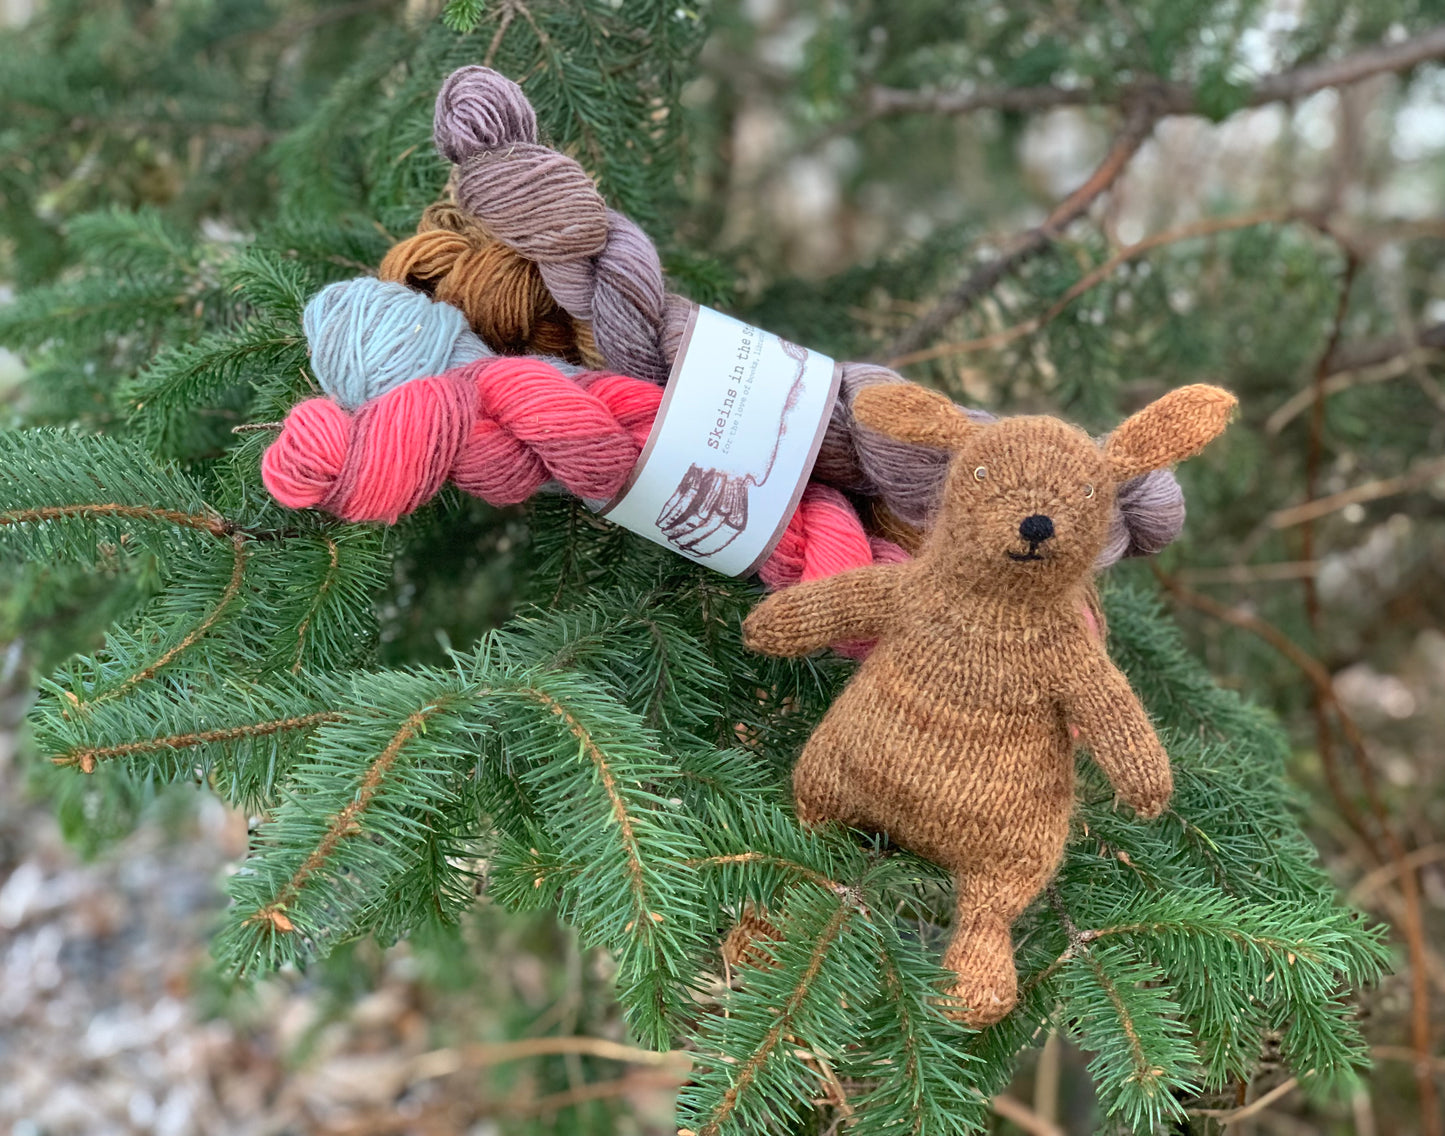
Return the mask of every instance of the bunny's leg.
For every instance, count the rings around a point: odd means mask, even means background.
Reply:
[[[1012,1010],[1017,1000],[1017,980],[1010,926],[1048,882],[1057,865],[1059,855],[1046,852],[1040,856],[1022,856],[1011,861],[972,866],[956,875],[956,912],[952,938],[943,958],[943,965],[956,973],[958,981],[949,992],[949,1014],[978,1029],[999,1021]]]

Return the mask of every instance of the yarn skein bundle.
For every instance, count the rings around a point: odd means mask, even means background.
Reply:
[[[540,358],[484,357],[440,374],[416,377],[388,386],[351,412],[336,398],[313,398],[295,405],[262,460],[262,478],[270,494],[289,508],[321,508],[347,520],[393,523],[431,499],[448,482],[497,506],[523,502],[551,481],[585,500],[606,501],[622,488],[644,446],[663,395],[658,386],[619,375],[587,371],[571,376]],[[898,546],[867,535],[847,498],[833,488],[809,485],[774,551],[758,572],[766,585],[777,588],[865,565],[907,559]],[[328,373],[324,386],[352,390],[350,376]],[[410,340],[435,346],[426,336]]]
[[[518,85],[488,67],[466,66],[449,75],[437,98],[433,135],[440,154],[456,165],[454,183],[457,205],[475,218],[484,230],[532,263],[558,303],[578,320],[589,321],[596,344],[608,366],[654,383],[665,383],[691,306],[684,298],[666,292],[659,257],[649,238],[630,220],[609,207],[577,161],[538,143],[535,112]],[[890,438],[855,421],[852,409],[857,396],[868,387],[907,382],[891,369],[871,363],[843,363],[840,395],[814,469],[815,480],[882,500],[890,512],[907,524],[926,528],[940,503],[948,463],[938,452]],[[1156,553],[1178,536],[1184,521],[1183,493],[1169,470],[1150,471],[1119,487],[1116,512],[1098,566],[1106,567],[1124,556]]]
[[[476,334],[497,354],[531,354],[552,356],[600,370],[603,364],[587,324],[575,319],[558,305],[547,288],[536,265],[490,235],[475,219],[452,204],[436,203],[425,210],[414,234],[391,248],[378,268],[381,280],[400,283],[460,310]]]
[[[303,330],[307,340],[311,367],[323,392],[341,407],[354,411],[368,401],[415,378],[436,375],[471,362],[496,357],[496,351],[470,328],[463,312],[404,285],[366,276],[327,285],[308,301],[303,313]],[[580,368],[562,358],[544,359],[566,375],[576,374]]]

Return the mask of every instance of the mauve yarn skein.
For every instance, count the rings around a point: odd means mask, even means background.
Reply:
[[[436,105],[433,134],[439,152],[455,164],[456,204],[474,215],[492,235],[535,263],[556,300],[577,319],[591,321],[594,338],[608,365],[658,384],[666,381],[689,303],[665,292],[660,263],[651,241],[634,223],[609,208],[578,162],[537,143],[536,117],[520,86],[491,69],[473,65],[454,71],[441,86]],[[890,440],[855,423],[850,409],[856,396],[870,385],[907,381],[891,370],[878,364],[843,363],[840,397],[814,470],[815,479],[879,498],[905,523],[926,527],[938,503],[947,464],[944,454]],[[1119,534],[1102,553],[1101,568],[1124,555],[1147,554],[1165,546],[1183,529],[1183,493],[1169,471],[1155,471],[1120,488]]]
[[[491,357],[433,376],[415,377],[364,403],[353,415],[329,398],[311,398],[292,408],[279,435],[262,457],[262,480],[277,501],[291,508],[319,507],[348,520],[392,523],[432,498],[447,481],[496,505],[523,502],[551,480],[586,500],[607,500],[625,484],[645,443],[663,395],[659,386],[623,376],[592,372],[573,378],[538,358]],[[907,555],[895,545],[868,537],[847,499],[835,489],[809,484],[775,551],[758,572],[766,585],[776,588]]]

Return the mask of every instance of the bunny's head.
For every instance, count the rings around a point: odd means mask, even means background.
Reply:
[[[1131,416],[1100,445],[1079,429],[1052,417],[1016,417],[982,425],[970,420],[943,394],[910,384],[888,384],[862,391],[853,409],[859,423],[899,440],[946,449],[952,456],[942,507],[923,553],[936,569],[975,590],[1035,594],[1061,591],[1087,576],[1105,543],[1119,483],[1194,455],[1223,430],[1237,401],[1223,389],[1197,384],[1173,391]]]

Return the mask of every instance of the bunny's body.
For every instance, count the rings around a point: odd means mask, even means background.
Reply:
[[[1052,418],[1018,418],[980,427],[922,388],[889,388],[860,399],[860,421],[893,436],[954,451],[942,511],[916,561],[861,569],[780,592],[758,607],[744,626],[748,645],[773,654],[798,655],[841,640],[876,639],[878,643],[809,739],[794,772],[794,791],[801,820],[834,820],[879,832],[955,873],[958,903],[953,936],[944,961],[959,977],[951,996],[972,1025],[997,1021],[1017,1000],[1009,926],[1044,886],[1061,858],[1073,803],[1074,726],[1123,799],[1145,817],[1161,813],[1173,788],[1167,757],[1142,708],[1083,615],[1094,561],[1104,543],[1118,481],[1193,453],[1222,429],[1234,399],[1216,388],[1193,387],[1174,392],[1124,425],[1102,450],[1085,433]]]

